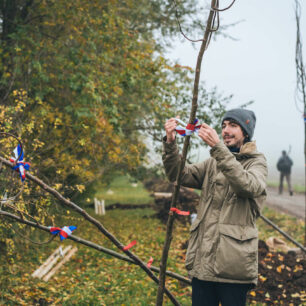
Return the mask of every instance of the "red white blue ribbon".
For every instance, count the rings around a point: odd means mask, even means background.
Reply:
[[[189,136],[193,134],[194,132],[197,135],[198,130],[201,128],[201,125],[197,125],[198,121],[196,118],[193,124],[186,124],[181,120],[177,118],[175,118],[176,121],[182,125],[178,125],[175,130],[176,130],[176,132],[182,136]]]
[[[22,183],[25,180],[26,176],[26,170],[29,170],[30,168],[30,163],[25,162],[23,161],[23,157],[24,155],[20,145],[19,143],[18,145],[13,152],[15,156],[15,158],[10,158],[10,160],[12,163],[16,163],[16,165],[11,169],[18,171],[20,175]]]
[[[75,226],[65,226],[62,228],[54,227],[50,227],[50,230],[51,234],[55,235],[59,234],[60,238],[61,241],[65,239],[69,236],[70,236],[73,231],[78,228]]]

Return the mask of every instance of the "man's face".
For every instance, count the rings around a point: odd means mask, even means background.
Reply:
[[[227,147],[233,147],[240,148],[243,144],[244,139],[245,137],[241,128],[238,124],[231,122],[228,120],[224,120],[223,124],[222,125],[222,136],[224,143]]]

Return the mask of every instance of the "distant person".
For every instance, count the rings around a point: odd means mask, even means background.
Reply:
[[[255,142],[251,140],[254,132],[256,120],[255,114],[251,111],[243,109],[232,109],[226,113],[221,122],[223,142],[219,137],[215,129],[203,123],[198,133],[203,142],[210,146],[210,158],[196,164],[188,164],[184,167],[181,178],[183,186],[200,189],[201,195],[196,218],[192,223],[185,264],[192,282],[192,306],[217,306],[221,302],[222,306],[245,306],[247,293],[257,282],[258,274],[258,234],[256,226],[256,220],[260,214],[260,210],[266,195],[267,164],[264,155],[257,151]],[[165,125],[166,136],[163,140],[163,161],[166,173],[170,181],[175,182],[181,158],[176,142],[176,131],[177,123],[175,118],[170,118]]]
[[[293,162],[287,154],[285,150],[282,151],[282,155],[279,159],[277,163],[277,168],[279,172],[280,170],[280,177],[279,190],[279,194],[282,194],[283,188],[283,183],[284,177],[286,178],[288,186],[288,188],[290,196],[294,195],[293,194],[291,183],[291,168],[293,164]]]

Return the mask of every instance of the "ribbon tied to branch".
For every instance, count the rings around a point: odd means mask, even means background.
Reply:
[[[26,176],[26,170],[28,171],[30,168],[30,163],[24,162],[23,159],[24,155],[21,147],[19,143],[18,145],[13,152],[15,156],[15,158],[10,158],[10,161],[16,164],[11,168],[14,170],[18,171],[22,182],[25,180]]]
[[[122,248],[123,251],[127,251],[128,250],[132,247],[138,243],[136,242],[138,241],[134,240],[127,245]]]
[[[190,215],[190,212],[188,211],[182,211],[177,208],[173,207],[171,207],[170,210],[170,212],[175,213],[179,215],[185,216]]]
[[[50,230],[51,234],[55,235],[59,234],[60,238],[61,241],[65,239],[69,236],[70,236],[73,231],[78,228],[75,226],[65,226],[62,228],[54,227],[50,227]]]
[[[198,120],[197,118],[195,119],[193,124],[188,123],[188,124],[185,123],[181,120],[177,118],[175,118],[176,121],[182,125],[178,125],[175,130],[176,130],[177,133],[182,136],[189,136],[193,134],[194,132],[197,135],[198,130],[201,128],[201,124],[197,126]]]

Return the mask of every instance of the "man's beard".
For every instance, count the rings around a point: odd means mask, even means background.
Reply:
[[[230,149],[240,149],[241,145],[242,147],[243,141],[240,145],[240,142],[236,140],[235,142],[231,144],[227,144],[224,139],[224,144]],[[235,137],[236,136],[227,135],[226,134],[227,138],[234,139]]]

